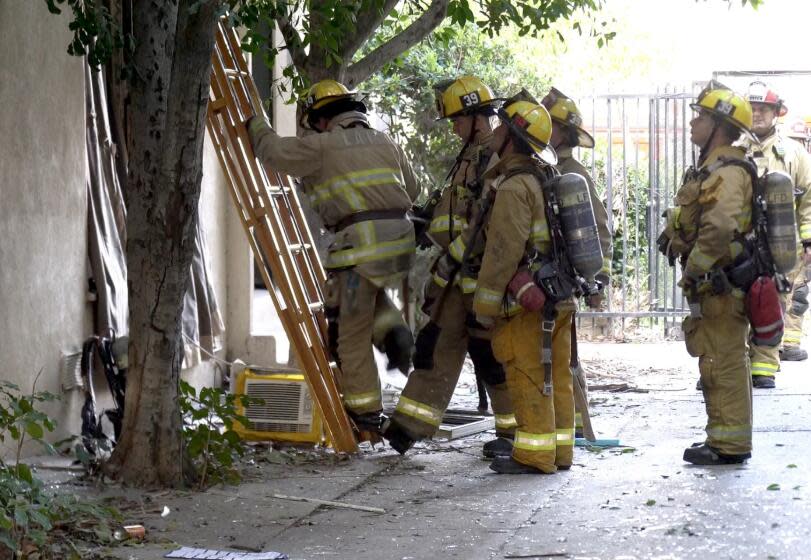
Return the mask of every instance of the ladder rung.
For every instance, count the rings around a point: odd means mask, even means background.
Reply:
[[[312,311],[320,311],[324,309],[324,303],[322,302],[315,302],[308,304],[308,308]]]
[[[246,77],[251,76],[249,72],[231,69],[225,69],[224,71],[227,77]]]
[[[290,187],[282,187],[272,186],[267,189],[270,194],[275,195],[283,194],[291,192],[291,191]]]
[[[215,100],[209,102],[210,107],[213,112],[219,112],[227,106],[227,101],[223,96]]]
[[[302,251],[303,250],[309,250],[311,247],[311,245],[306,243],[298,243],[296,244],[292,244],[288,246],[291,252],[297,253]]]

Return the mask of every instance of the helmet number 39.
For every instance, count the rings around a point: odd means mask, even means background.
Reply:
[[[474,91],[461,96],[462,107],[469,107],[480,103],[480,98],[478,92]]]

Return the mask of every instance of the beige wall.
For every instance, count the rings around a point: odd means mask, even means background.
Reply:
[[[78,348],[90,326],[89,308],[86,302],[86,234],[84,84],[82,60],[64,53],[70,38],[66,18],[48,14],[45,3],[26,0],[3,0],[0,6],[0,170],[0,378],[12,381],[28,392],[37,373],[42,372],[37,388],[59,394],[58,372],[60,351]],[[66,399],[49,409],[60,421],[60,433],[79,427],[76,399]]]
[[[28,392],[38,371],[42,372],[37,388],[63,396],[46,411],[59,421],[58,439],[79,431],[83,395],[79,390],[63,394],[60,385],[60,357],[63,352],[77,352],[92,329],[91,309],[86,300],[87,240],[85,125],[83,61],[64,52],[70,39],[67,16],[49,15],[44,2],[29,0],[0,0],[0,183],[0,379],[14,382]],[[253,336],[250,331],[252,281],[251,254],[210,141],[205,144],[200,216],[207,240],[212,278],[226,329],[219,358],[268,365],[275,363],[274,338]],[[198,386],[218,384],[227,366],[211,360],[183,372],[184,378]],[[283,105],[278,119],[294,124],[290,105]]]

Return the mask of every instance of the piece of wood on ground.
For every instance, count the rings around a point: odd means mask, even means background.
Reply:
[[[272,494],[272,498],[304,502],[327,506],[377,513],[387,513],[384,509],[375,507],[349,504],[349,503],[325,500],[303,497],[278,494]]]

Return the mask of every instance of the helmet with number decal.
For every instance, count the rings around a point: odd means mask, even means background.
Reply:
[[[578,145],[587,148],[594,148],[595,145],[594,138],[582,127],[583,121],[582,115],[574,101],[553,86],[549,92],[542,101],[543,106],[548,110],[553,121],[562,126],[569,127],[576,133]]]
[[[503,108],[499,109],[498,114],[501,119],[509,128],[511,132],[524,140],[543,161],[554,166],[557,162],[557,156],[554,150],[549,144],[552,132],[552,121],[549,113],[545,107],[531,102],[522,100],[516,101],[508,100]]]
[[[749,84],[749,88],[746,97],[750,104],[755,103],[760,103],[773,106],[779,117],[785,116],[788,110],[782,98],[774,91],[769,88],[766,83],[759,81],[754,81]]]
[[[492,90],[478,78],[473,76],[463,76],[454,80],[437,84],[436,88],[436,102],[439,119],[452,118],[479,112],[485,112],[494,113],[494,104],[500,100],[495,99]]]
[[[749,137],[752,137],[751,130],[753,122],[753,115],[752,108],[748,100],[713,79],[699,94],[695,102],[689,106],[696,111],[705,111],[733,125]]]
[[[329,79],[324,79],[311,86],[306,95],[301,101],[301,125],[305,126],[305,121],[312,129],[314,123],[319,117],[334,113],[333,108],[339,111],[344,110],[356,110],[366,113],[366,108],[359,93],[351,90],[339,82]],[[340,108],[335,107],[331,104],[342,102]]]

